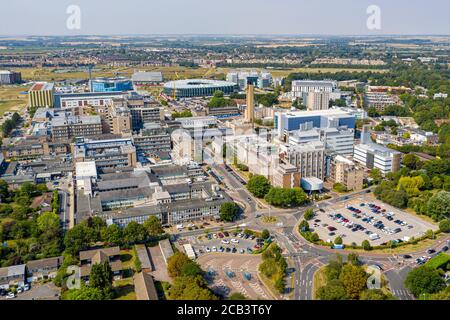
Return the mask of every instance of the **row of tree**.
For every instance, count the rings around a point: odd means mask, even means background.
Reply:
[[[297,187],[293,188],[272,187],[268,179],[263,176],[259,175],[253,175],[249,180],[247,184],[247,188],[255,197],[260,198],[264,198],[269,204],[280,207],[287,207],[300,206],[308,201],[307,195],[305,193],[302,189]]]

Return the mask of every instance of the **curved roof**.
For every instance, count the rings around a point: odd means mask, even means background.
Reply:
[[[163,87],[170,88],[184,89],[197,88],[219,87],[230,86],[235,86],[236,84],[232,82],[218,80],[204,79],[186,79],[182,80],[178,80],[166,82]]]

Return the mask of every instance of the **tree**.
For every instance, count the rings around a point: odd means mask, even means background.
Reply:
[[[120,245],[122,242],[122,229],[118,226],[116,224],[112,224],[107,227],[103,229],[102,228],[101,235],[102,240],[112,245]]]
[[[270,183],[266,177],[259,175],[253,175],[248,181],[247,185],[247,189],[255,196],[259,198],[264,198],[265,196],[269,191],[271,187]]]
[[[319,300],[343,300],[347,299],[347,294],[345,289],[343,285],[340,281],[335,279],[330,281],[326,285],[319,288],[316,293],[316,298]]]
[[[309,231],[309,225],[307,221],[306,220],[302,220],[300,224],[299,225],[299,231],[301,232],[305,232]]]
[[[443,185],[443,181],[438,177],[440,176],[436,176],[432,178],[431,183],[434,189],[441,189]]]
[[[298,188],[294,188],[290,189],[286,188],[275,187],[271,188],[265,197],[265,200],[270,204],[275,206],[284,207],[288,207],[301,205],[307,201],[307,196],[302,189]]]
[[[378,289],[369,289],[371,290],[366,290],[362,292],[360,296],[360,300],[393,300],[394,298],[389,294],[385,294],[382,290]]]
[[[342,238],[339,236],[335,238],[334,243],[338,245],[341,245],[343,242]]]
[[[328,265],[325,266],[325,274],[327,278],[328,283],[329,281],[339,279],[342,269],[343,265],[342,258],[341,256],[337,256],[336,259],[333,259],[329,261]]]
[[[405,176],[400,178],[398,182],[397,189],[399,191],[404,189],[409,197],[414,197],[419,195],[420,191],[420,190],[425,184],[425,182],[422,176],[418,176],[412,177]]]
[[[80,289],[75,289],[69,290],[67,295],[65,296],[69,300],[104,300],[104,294],[102,290],[98,288],[93,287],[82,284]]]
[[[312,242],[316,242],[320,240],[320,239],[319,235],[315,232],[313,233],[309,236],[309,240]]]
[[[182,271],[184,266],[192,262],[192,261],[186,254],[179,252],[177,252],[169,258],[167,262],[167,270],[170,277],[174,278],[178,277],[182,275]]]
[[[374,182],[378,184],[382,179],[382,174],[380,170],[376,168],[375,168],[371,170],[369,176],[371,178],[375,181]]]
[[[239,293],[235,292],[230,295],[228,299],[231,300],[247,300],[247,298],[241,293]]]
[[[89,278],[89,286],[100,289],[104,294],[105,298],[111,296],[113,275],[111,267],[108,260],[103,262],[97,263],[92,265],[91,272]]]
[[[442,217],[445,218],[450,218],[450,192],[444,191],[439,191],[439,192],[432,196],[429,200],[427,206],[429,216],[436,220],[437,220]]]
[[[412,153],[409,153],[405,155],[402,160],[403,165],[412,170],[415,170],[420,168],[420,164],[421,164],[419,157]]]
[[[144,223],[143,225],[147,232],[147,234],[154,237],[160,235],[164,233],[164,230],[159,219],[155,216],[150,216]]]
[[[262,239],[268,239],[270,237],[270,233],[267,229],[263,229],[261,235]]]
[[[341,183],[334,183],[332,189],[337,192],[342,193],[344,193],[348,191],[346,187]]]
[[[443,232],[449,232],[450,230],[450,219],[445,219],[441,221],[440,220],[439,226],[439,230]]]
[[[432,269],[426,266],[421,266],[410,271],[407,276],[405,282],[405,287],[410,290],[412,294],[416,297],[418,297],[423,294],[431,294],[436,293],[444,289],[446,286],[444,281],[437,270]]]
[[[221,205],[220,210],[220,216],[221,220],[225,221],[230,222],[234,221],[238,216],[238,211],[239,213],[238,206],[233,202],[226,202]]]
[[[361,262],[360,262],[358,254],[354,253],[350,253],[347,257],[348,262],[352,264],[353,265],[357,266],[361,264]]]
[[[68,230],[64,239],[64,244],[67,252],[73,255],[77,255],[81,251],[87,249],[91,241],[90,236],[90,231],[88,227],[83,223],[76,225],[71,229]]]
[[[369,241],[368,240],[364,240],[362,243],[362,246],[364,250],[368,251],[372,249],[372,248]]]
[[[345,289],[348,296],[352,299],[358,299],[360,294],[366,287],[366,282],[368,277],[366,273],[362,267],[349,264],[345,264],[342,268],[341,273],[339,278],[343,285]]]
[[[313,209],[310,208],[306,210],[304,216],[305,220],[310,220],[314,218],[314,213]]]
[[[169,299],[174,300],[217,300],[217,298],[208,287],[204,279],[200,276],[196,276],[194,277],[190,276],[176,277],[173,284],[170,288],[169,293]]]
[[[60,228],[60,224],[58,215],[52,212],[43,212],[37,219],[37,225],[40,231],[43,232],[49,230],[57,230]]]
[[[131,221],[124,229],[123,231],[124,241],[129,244],[138,243],[142,242],[147,239],[147,232],[143,225],[140,224],[134,221]]]
[[[192,261],[190,261],[182,266],[181,273],[182,276],[189,276],[193,277],[198,276],[203,276],[204,274],[203,270],[201,268],[196,262]]]

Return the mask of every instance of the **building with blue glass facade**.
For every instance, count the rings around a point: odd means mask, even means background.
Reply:
[[[355,116],[347,112],[336,109],[327,109],[329,110],[307,111],[292,111],[284,113],[279,112],[275,114],[274,124],[279,136],[283,136],[287,132],[298,130],[303,126],[312,124],[312,128],[345,127],[351,129],[355,129]]]
[[[132,91],[133,89],[133,84],[131,80],[127,78],[123,77],[118,77],[114,78],[98,78],[90,81],[90,86],[91,92],[111,92]]]

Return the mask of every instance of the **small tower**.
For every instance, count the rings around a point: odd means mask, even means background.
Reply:
[[[247,86],[246,104],[245,117],[245,122],[252,123],[253,123],[254,119],[254,85],[248,81]]]

